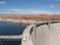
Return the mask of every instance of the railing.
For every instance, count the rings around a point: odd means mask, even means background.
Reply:
[[[0,45],[4,45],[3,44],[2,40],[6,40],[8,39],[11,40],[9,39],[14,40],[18,40],[22,39],[22,35],[12,35],[14,36],[10,35],[5,35],[7,36],[3,35],[5,36],[0,36]]]
[[[5,39],[22,39],[22,35],[12,35],[14,36],[10,35],[11,36],[7,35],[5,36],[0,36],[0,40]]]

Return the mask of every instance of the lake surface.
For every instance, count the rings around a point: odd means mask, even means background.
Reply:
[[[0,22],[0,35],[21,35],[26,27],[26,24],[23,24],[21,25],[17,23],[5,22]],[[20,45],[21,41],[22,40],[2,40],[3,45]]]

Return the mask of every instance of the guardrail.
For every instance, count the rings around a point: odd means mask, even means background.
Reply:
[[[3,35],[5,36],[0,36],[0,40],[5,39],[22,39],[22,35],[12,35],[14,36],[10,35],[5,35],[7,36]]]

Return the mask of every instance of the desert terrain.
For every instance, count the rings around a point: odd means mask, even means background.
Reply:
[[[0,21],[10,21],[19,22],[23,22],[29,24],[30,24],[35,21],[60,21],[60,14],[48,15],[50,14],[43,14],[31,15],[20,15],[12,14],[8,14],[6,15],[0,15]]]

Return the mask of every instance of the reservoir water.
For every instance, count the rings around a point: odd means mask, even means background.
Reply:
[[[17,23],[7,22],[0,22],[0,35],[21,35],[26,27],[26,24],[23,24],[21,25]],[[20,45],[21,41],[22,40],[2,40],[3,45]]]

